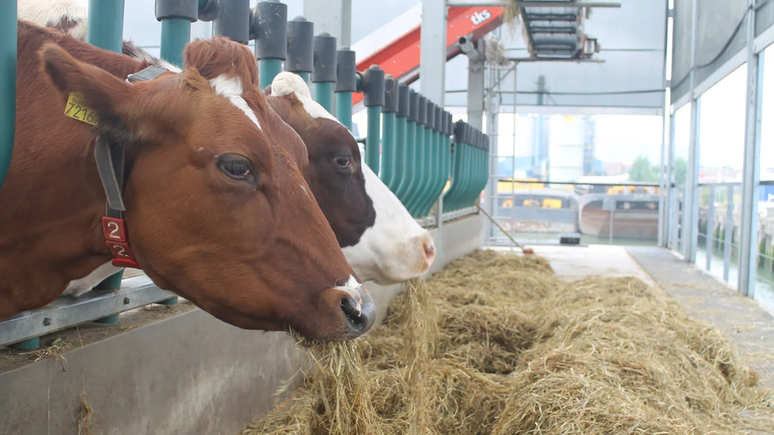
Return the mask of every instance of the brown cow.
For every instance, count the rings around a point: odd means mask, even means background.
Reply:
[[[123,197],[128,240],[137,263],[158,286],[185,297],[218,318],[242,328],[272,330],[293,329],[311,339],[340,340],[359,336],[371,327],[375,312],[372,300],[354,276],[294,160],[278,144],[296,140],[267,110],[265,100],[255,99],[252,111],[241,97],[241,83],[235,80],[208,81],[194,68],[187,68],[180,74],[165,73],[153,79],[132,84],[124,80],[131,74],[144,71],[148,64],[94,47],[57,32],[19,21],[16,141],[12,164],[0,196],[0,319],[45,305],[60,295],[69,281],[84,276],[120,253],[107,247],[104,223],[106,195],[94,160],[95,140],[99,139],[125,145],[126,171]],[[97,127],[64,116],[70,94],[79,93],[84,105],[96,111]]]

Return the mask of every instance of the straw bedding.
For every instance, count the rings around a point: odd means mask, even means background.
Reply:
[[[344,344],[307,344],[312,367],[293,396],[242,433],[251,434],[524,434],[731,434],[756,429],[774,433],[774,402],[770,392],[757,391],[755,374],[743,365],[732,345],[716,331],[692,320],[664,293],[633,278],[589,278],[567,284],[556,279],[548,262],[541,257],[506,255],[488,251],[479,251],[456,261],[423,283],[410,282],[391,304],[387,322],[363,339]]]

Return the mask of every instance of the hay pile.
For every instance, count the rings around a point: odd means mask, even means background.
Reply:
[[[632,278],[590,278],[567,284],[556,279],[548,262],[540,257],[504,255],[489,251],[480,251],[456,261],[423,284],[412,283],[392,302],[387,323],[357,342],[313,348],[310,353],[317,362],[293,397],[242,433],[253,434],[504,434],[525,433],[566,434],[732,434],[751,428],[774,432],[774,400],[755,389],[756,375],[743,365],[732,346],[715,331],[689,319],[680,308],[660,291]]]

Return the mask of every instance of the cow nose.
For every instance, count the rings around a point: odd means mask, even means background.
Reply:
[[[341,308],[347,319],[347,323],[349,330],[349,338],[355,338],[363,334],[369,330],[375,321],[376,315],[376,308],[371,296],[366,293],[353,297],[344,297],[341,301]]]
[[[426,265],[426,269],[429,269],[433,264],[436,257],[436,248],[432,239],[428,236],[423,242],[423,247]]]

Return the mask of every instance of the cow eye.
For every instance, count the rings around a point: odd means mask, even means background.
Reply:
[[[352,162],[352,156],[336,156],[338,157],[334,157],[334,161],[339,167],[344,168],[351,166]]]
[[[220,171],[230,178],[239,181],[243,181],[257,187],[257,174],[251,161],[243,156],[235,154],[224,154],[217,157],[217,164]]]

